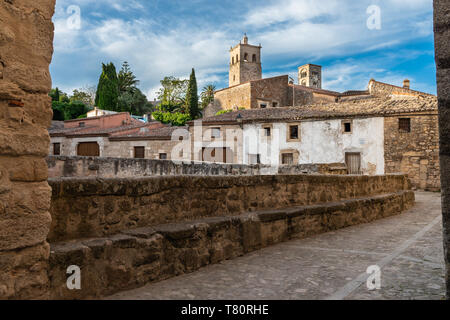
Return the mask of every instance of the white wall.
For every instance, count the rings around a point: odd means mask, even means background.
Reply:
[[[244,163],[249,164],[248,154],[261,154],[261,163],[279,166],[280,151],[288,149],[299,150],[299,164],[341,163],[345,163],[345,152],[357,152],[361,153],[363,173],[378,174],[384,174],[384,117],[363,119],[353,119],[352,133],[342,133],[342,119],[335,120],[305,121],[300,123],[301,129],[301,142],[287,142],[287,123],[272,123],[272,136],[269,141],[263,136],[262,124],[244,124]]]

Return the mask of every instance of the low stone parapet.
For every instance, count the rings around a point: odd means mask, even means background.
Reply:
[[[51,244],[50,266],[49,273],[51,298],[56,299],[75,299],[96,298],[123,290],[135,288],[154,281],[158,281],[193,271],[210,264],[237,257],[261,248],[291,239],[296,239],[355,225],[398,214],[412,207],[414,203],[414,192],[407,190],[322,204],[306,205],[277,210],[248,212],[235,216],[225,216],[211,217],[185,222],[158,225],[128,230],[110,236],[56,243]],[[75,265],[81,268],[81,290],[68,290],[66,285],[67,275],[67,266]]]
[[[185,162],[167,160],[145,159],[121,158],[91,157],[86,157],[48,156],[47,160],[48,172],[49,178],[68,177],[132,178],[135,177],[188,175],[205,176],[228,176],[232,175],[243,176],[259,175],[282,174],[347,174],[346,164],[305,164],[274,167],[266,165],[255,165],[233,164],[202,162],[191,161]]]
[[[134,179],[76,179],[70,178],[50,179],[49,183],[52,188],[52,197],[51,208],[52,222],[48,240],[54,242],[81,238],[109,236],[128,229],[220,216],[232,216],[257,211],[340,201],[348,199],[367,197],[411,189],[406,176],[393,174],[380,176],[304,175],[231,176],[203,177],[192,176],[164,177],[154,177]]]

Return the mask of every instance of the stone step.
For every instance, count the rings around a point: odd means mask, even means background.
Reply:
[[[413,191],[400,192],[324,204],[297,207],[275,210],[254,212],[232,217],[212,217],[194,221],[167,224],[130,230],[109,237],[89,239],[81,239],[51,244],[50,267],[51,292],[54,299],[76,299],[95,298],[138,287],[153,281],[158,281],[186,273],[192,272],[204,266],[240,256],[267,246],[292,239],[302,238],[398,214],[412,207],[415,200]],[[75,265],[81,268],[81,290],[68,290],[66,283],[68,275],[67,267]]]

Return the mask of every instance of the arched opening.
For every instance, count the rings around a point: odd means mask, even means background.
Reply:
[[[253,54],[252,58],[252,62],[257,62],[257,59],[256,54]]]
[[[247,63],[248,59],[248,53],[245,53],[244,56],[244,61],[246,61]]]
[[[239,62],[239,57],[240,56],[236,55],[236,63]]]
[[[232,64],[234,64],[234,57],[232,57]]]

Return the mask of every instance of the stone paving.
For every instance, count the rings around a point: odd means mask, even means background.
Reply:
[[[307,299],[431,299],[438,300],[444,298],[445,292],[440,193],[417,192],[416,197],[417,203],[414,208],[401,215],[300,240],[291,241],[269,247],[236,259],[205,267],[196,272],[177,277],[137,289],[116,294],[106,299],[185,299],[189,300],[202,299],[220,299],[224,300],[237,299],[247,300],[272,299],[300,300]],[[373,264],[381,267],[381,289],[371,291],[367,289],[367,268]]]

